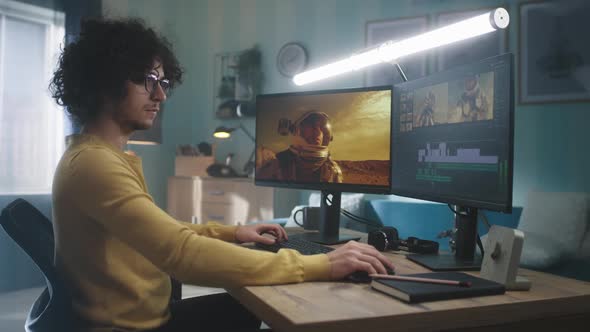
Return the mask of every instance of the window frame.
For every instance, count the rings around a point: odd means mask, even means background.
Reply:
[[[5,91],[4,87],[5,77],[5,56],[6,24],[7,18],[14,19],[41,25],[45,28],[45,43],[43,65],[44,72],[40,73],[48,85],[55,66],[60,49],[65,40],[65,13],[55,9],[50,9],[10,0],[0,0],[0,108],[3,104],[5,99]],[[59,158],[64,149],[64,138],[71,129],[68,119],[63,112],[58,112],[59,108],[52,100],[48,100],[47,104],[41,109],[44,111],[56,109],[56,115],[48,117],[52,124],[52,128],[56,128],[62,134],[56,133],[53,144],[58,155],[54,158],[56,162]],[[54,173],[54,169],[55,165],[47,165],[47,178],[50,184],[32,190],[18,187],[12,188],[0,188],[0,196],[37,195],[47,195],[51,193],[51,179]],[[56,125],[56,121],[62,122]]]

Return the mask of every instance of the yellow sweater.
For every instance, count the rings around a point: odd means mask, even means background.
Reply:
[[[94,328],[113,326],[134,329],[147,329],[159,326],[169,319],[168,305],[171,291],[169,274],[184,283],[215,287],[232,287],[302,282],[312,280],[327,280],[329,276],[329,262],[326,255],[303,256],[292,250],[282,250],[277,254],[247,249],[228,242],[235,241],[236,227],[217,224],[196,225],[175,220],[155,205],[147,189],[142,170],[141,159],[124,153],[95,136],[77,134],[64,154],[57,168],[53,185],[53,207],[56,242],[56,265],[72,293],[74,310]]]

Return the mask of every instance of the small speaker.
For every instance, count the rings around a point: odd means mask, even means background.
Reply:
[[[531,282],[527,279],[517,275],[524,239],[524,233],[519,230],[496,225],[492,225],[489,231],[484,248],[485,253],[483,258],[480,276],[483,278],[504,284],[507,290],[529,290],[531,286]]]

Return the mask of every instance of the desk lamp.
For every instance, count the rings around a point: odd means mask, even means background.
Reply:
[[[220,126],[215,129],[213,136],[220,139],[226,139],[231,137],[231,133],[239,129],[240,129],[255,143],[255,137],[240,123],[239,127],[234,127],[236,128],[230,127]],[[255,148],[254,148],[248,160],[244,165],[243,170],[246,174],[250,174],[254,168],[254,164],[253,159],[255,152]]]
[[[399,59],[412,54],[474,37],[501,29],[505,29],[509,23],[509,13],[503,8],[498,8],[489,12],[437,29],[399,41],[387,41],[375,47],[357,53],[347,58],[294,75],[293,82],[297,85],[303,85],[348,72],[355,71],[384,62],[394,64],[404,80],[407,80],[398,63]]]

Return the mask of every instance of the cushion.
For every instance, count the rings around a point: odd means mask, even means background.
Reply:
[[[526,266],[534,268],[545,268],[555,264],[562,260],[569,259],[579,255],[588,227],[590,214],[590,194],[586,193],[566,192],[530,192],[527,198],[518,227],[525,235],[521,263]]]

